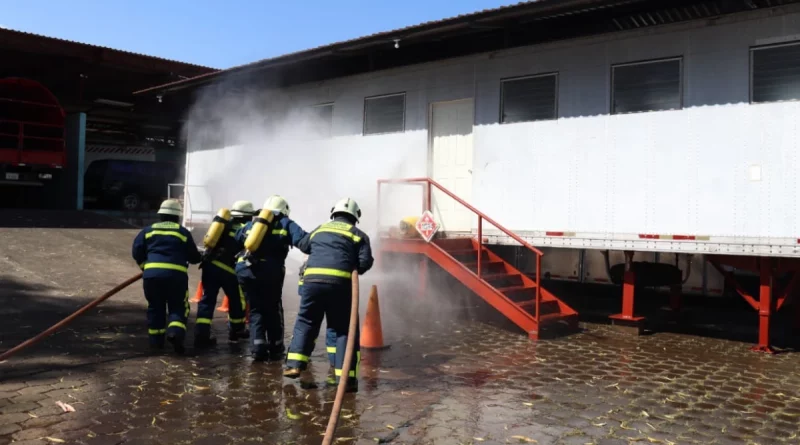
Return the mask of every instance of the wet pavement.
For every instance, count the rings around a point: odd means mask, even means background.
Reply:
[[[721,339],[665,333],[632,338],[600,324],[587,324],[580,334],[532,343],[525,336],[487,321],[486,308],[473,301],[439,304],[434,316],[425,302],[394,298],[387,292],[380,294],[386,337],[390,350],[363,354],[360,392],[346,396],[336,443],[449,444],[537,443],[542,444],[625,444],[632,443],[695,444],[800,443],[800,353],[787,353],[771,356],[749,352],[749,344]],[[138,283],[59,333],[0,366],[0,444],[191,444],[320,443],[335,393],[323,385],[328,369],[322,338],[312,358],[312,370],[301,384],[282,380],[280,364],[251,364],[242,347],[223,343],[214,350],[184,356],[148,355],[143,298]],[[138,272],[127,251],[135,229],[106,226],[100,218],[88,227],[0,228],[0,315],[13,322],[0,326],[0,348],[6,349],[38,332],[114,284]],[[288,279],[284,294],[288,338],[296,314],[297,298],[294,280]],[[224,314],[217,312],[213,327],[219,338],[225,334]],[[68,403],[76,411],[64,412],[56,402]],[[192,291],[200,274],[192,270]]]

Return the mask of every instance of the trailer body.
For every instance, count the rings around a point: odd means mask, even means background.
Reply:
[[[610,250],[618,262],[622,251],[638,252],[642,261],[688,262],[684,254],[694,255],[687,290],[708,293],[722,293],[722,277],[705,266],[703,255],[800,257],[800,180],[799,95],[790,87],[785,100],[758,100],[754,61],[774,48],[800,48],[800,6],[785,6],[703,20],[525,47],[294,86],[269,92],[269,98],[282,97],[282,107],[263,107],[265,125],[291,125],[294,111],[330,106],[329,137],[294,140],[283,138],[248,140],[236,115],[223,121],[221,131],[211,131],[203,118],[191,118],[185,182],[197,190],[185,192],[189,221],[210,220],[219,203],[243,198],[259,202],[273,192],[289,196],[299,219],[313,214],[302,207],[302,201],[332,201],[342,194],[356,195],[364,210],[363,227],[391,226],[414,210],[405,197],[394,215],[375,215],[374,180],[389,177],[431,177],[532,244],[548,249],[543,271],[564,279],[604,282],[605,263],[600,252]],[[621,75],[617,67],[673,61],[679,67],[679,97],[671,110],[624,112],[615,109],[620,93],[613,87]],[[511,123],[505,120],[504,90],[513,80],[553,76],[555,104],[552,118]],[[402,119],[392,131],[372,133],[368,113],[377,99],[401,96],[393,102],[402,104]],[[217,171],[234,168],[239,176],[263,174],[263,192],[247,196],[209,191],[227,189]],[[466,221],[436,194],[437,217],[446,232],[477,233],[477,220]],[[482,234],[493,245],[517,244],[499,232],[485,227]],[[782,67],[800,83],[800,58],[783,57]],[[324,164],[331,175],[317,174],[312,163]],[[235,133],[241,136],[234,142],[218,137]],[[325,184],[307,185],[309,174]],[[258,157],[247,147],[255,144],[261,147]],[[277,170],[283,173],[273,183],[269,173]],[[337,186],[336,173],[348,186]],[[253,94],[240,95],[243,104]],[[320,153],[316,160],[304,154]]]

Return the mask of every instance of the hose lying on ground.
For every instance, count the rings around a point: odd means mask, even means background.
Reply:
[[[322,444],[327,445],[331,444],[335,433],[344,395],[346,391],[347,382],[354,352],[357,323],[358,323],[359,291],[359,280],[357,270],[352,273],[352,298],[349,328],[348,331],[348,339],[345,352],[341,375],[330,417]]]
[[[1,354],[0,355],[0,362],[4,361],[18,352],[37,343],[72,321],[84,313],[98,305],[118,292],[142,278],[141,272],[136,275],[123,282],[62,320],[36,336]]]

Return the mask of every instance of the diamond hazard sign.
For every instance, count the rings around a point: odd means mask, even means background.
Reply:
[[[415,226],[418,232],[426,242],[430,242],[439,227],[440,226],[436,223],[432,214],[428,209],[422,215],[417,222]]]

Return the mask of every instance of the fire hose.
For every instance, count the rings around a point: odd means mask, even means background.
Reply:
[[[34,337],[29,339],[13,348],[0,354],[0,362],[4,361],[15,354],[39,342],[53,333],[71,322],[78,317],[101,303],[125,288],[142,278],[141,272],[119,284],[115,287],[62,320]]]
[[[341,375],[331,413],[323,440],[321,445],[331,445],[336,429],[346,388],[355,346],[355,341],[359,309],[359,281],[358,272],[354,271],[352,275],[352,298],[350,320],[348,332],[348,339],[345,352]]]

